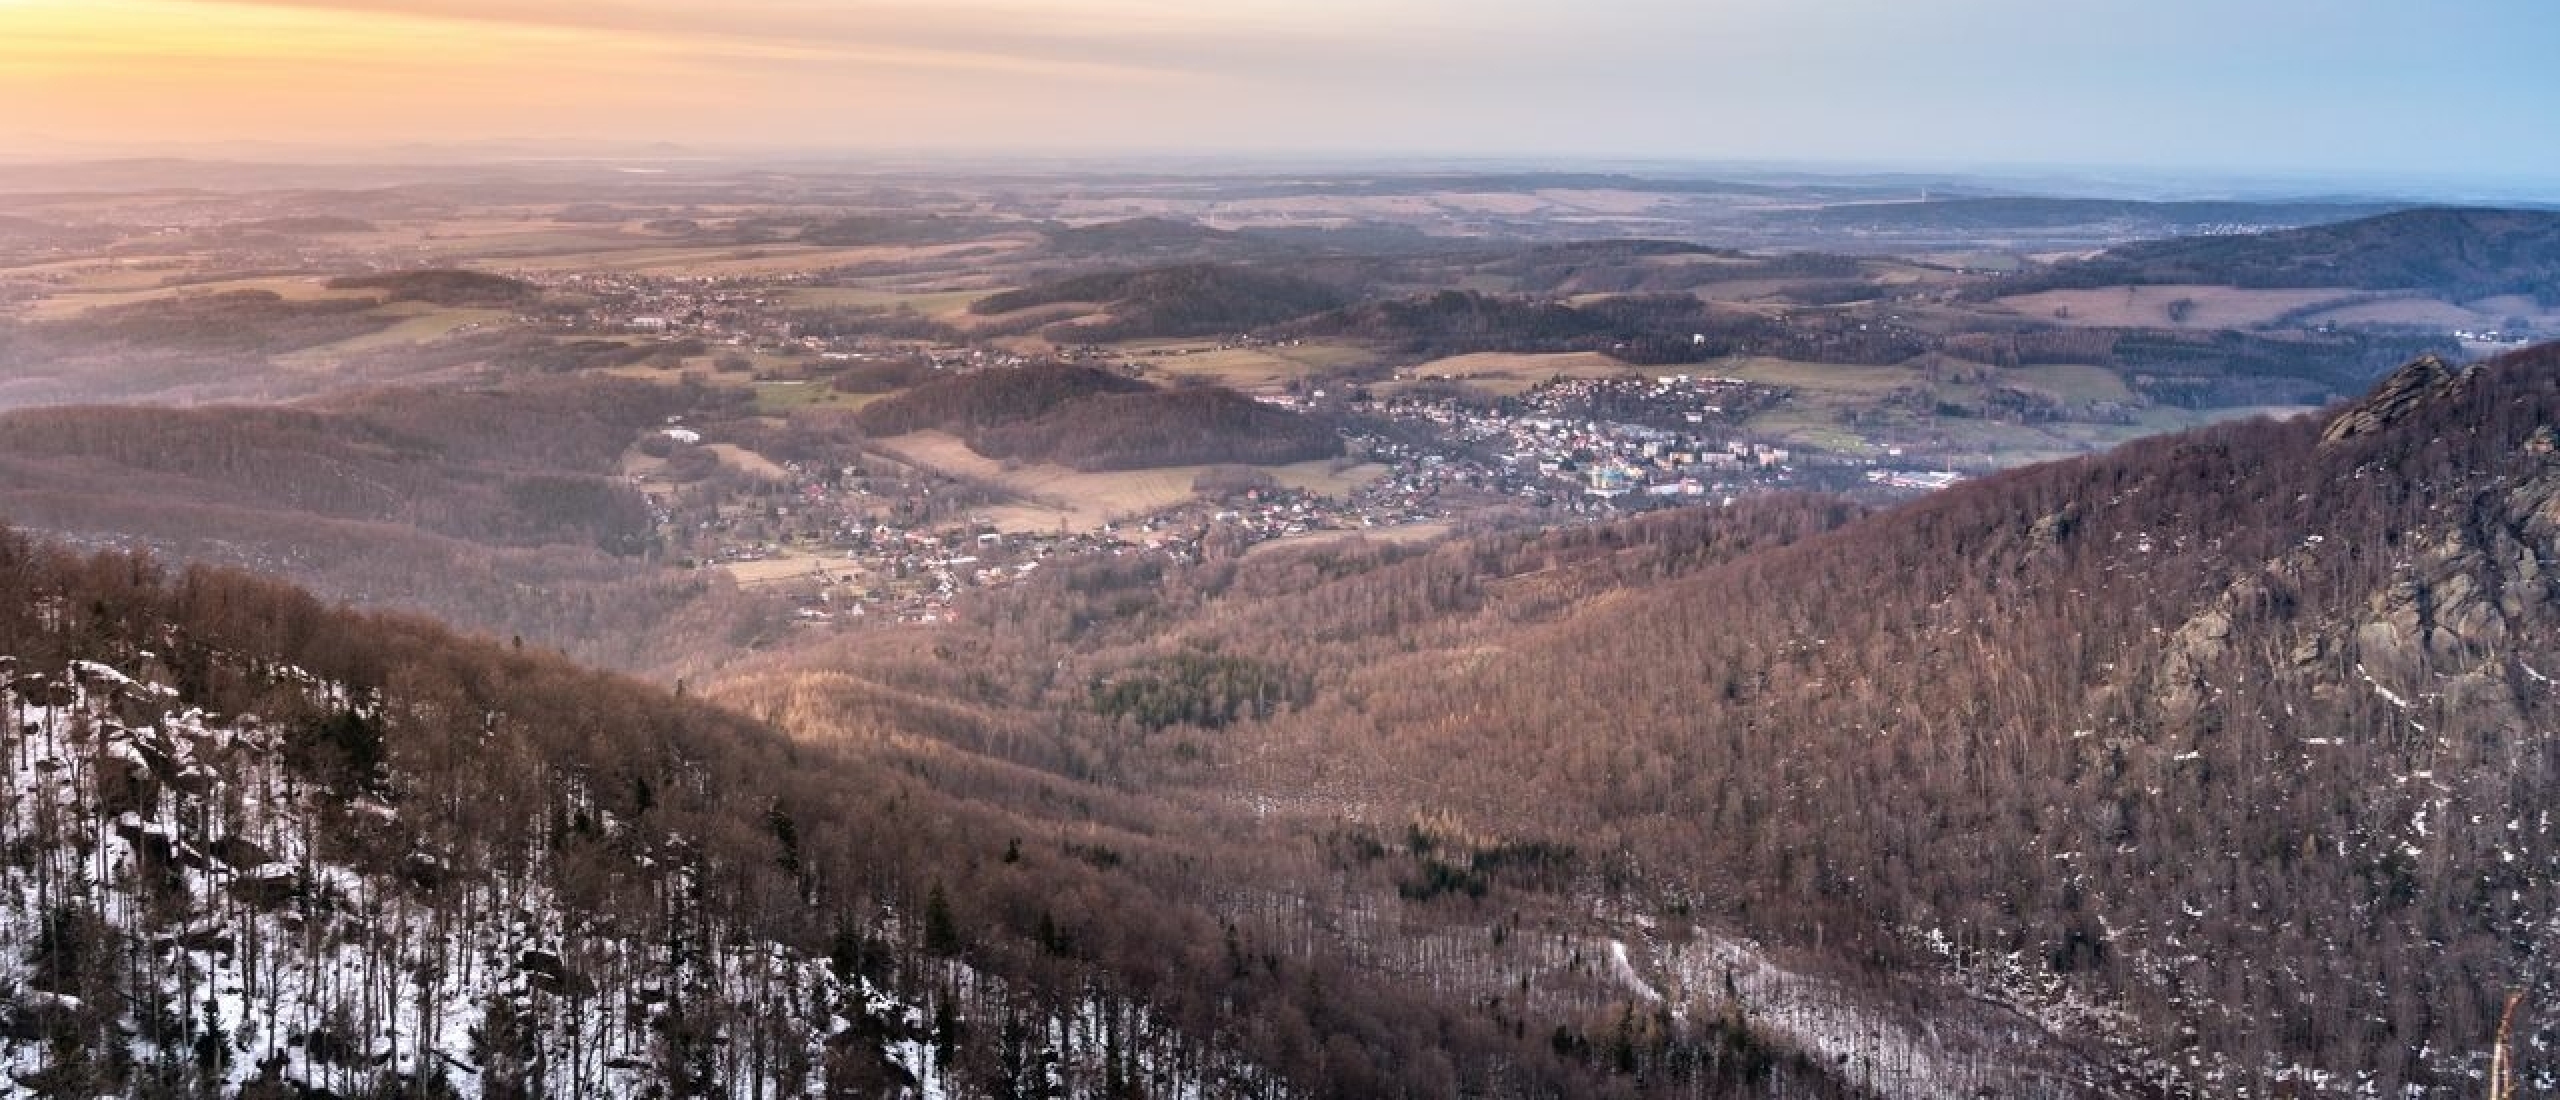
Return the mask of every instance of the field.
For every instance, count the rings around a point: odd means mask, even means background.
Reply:
[[[1247,553],[1248,557],[1290,549],[1327,545],[1356,539],[1401,544],[1426,542],[1442,537],[1454,529],[1452,524],[1444,522],[1426,522],[1352,530],[1326,530],[1275,539],[1255,545]]]
[[[2058,364],[2016,367],[1999,371],[1997,377],[2002,382],[2047,393],[2065,401],[2076,402],[2109,401],[2131,404],[2139,400],[2116,372],[2092,365]]]
[[[996,241],[927,246],[815,247],[783,243],[756,245],[672,246],[640,241],[618,242],[589,238],[541,236],[512,240],[502,268],[529,274],[606,273],[706,277],[762,277],[808,273],[862,264],[926,261],[964,250],[1023,248],[1022,242]],[[450,255],[498,257],[501,253],[484,249],[482,241],[460,242]]]
[[[733,444],[716,443],[705,445],[705,449],[717,455],[723,464],[749,475],[769,480],[784,481],[789,479],[789,473],[780,466],[758,453]]]
[[[2145,433],[2191,426],[2211,418],[2141,407],[2134,426],[2066,421],[2029,425],[1996,420],[1926,414],[1883,406],[1879,400],[1904,390],[1916,390],[1937,401],[1978,402],[1989,386],[2006,385],[2032,389],[2069,403],[2114,402],[2140,407],[2143,403],[2115,372],[2090,365],[2047,365],[2006,369],[1975,366],[1963,381],[1939,381],[1923,370],[1905,366],[1859,366],[1752,358],[1710,367],[1702,372],[1790,388],[1791,399],[1749,420],[1750,431],[1797,445],[1874,458],[1887,456],[1892,448],[1917,448],[1944,455],[1952,465],[1968,469],[2002,467],[2080,454]]]
[[[2055,290],[1998,299],[1997,304],[2028,317],[2084,326],[2120,327],[2124,326],[2171,327],[2202,330],[2246,328],[2270,324],[2290,313],[2351,297],[2354,292],[2328,288],[2261,289],[2192,285],[2157,285]]]
[[[831,577],[841,577],[852,571],[841,559],[830,567],[824,557],[789,555],[774,558],[722,563],[717,567],[727,572],[741,585],[751,586],[787,583],[810,579],[822,573]]]
[[[970,305],[1005,288],[969,290],[910,291],[861,287],[795,287],[781,290],[777,295],[787,306],[805,309],[854,308],[896,310],[907,309],[928,318],[964,313]]]
[[[1193,219],[1217,228],[1339,226],[1380,222],[1439,225],[1489,220],[1538,220],[1560,225],[1589,226],[1602,235],[1622,235],[1633,230],[1661,236],[1695,212],[1715,206],[1715,200],[1640,190],[1603,187],[1558,187],[1519,191],[1458,188],[1403,194],[1359,195],[1119,195],[1068,198],[1055,204],[1053,216],[1082,223],[1149,216]]]
[[[1884,447],[1864,435],[1845,427],[1831,407],[1790,403],[1752,417],[1747,425],[1754,437],[1771,439],[1793,446],[1812,447],[1852,456],[1875,457],[1884,453]]]
[[[1412,368],[1410,376],[1417,379],[1443,378],[1464,382],[1479,389],[1505,396],[1518,395],[1554,378],[1610,378],[1636,373],[1636,368],[1614,358],[1595,352],[1571,352],[1554,354],[1479,353],[1435,360]]]
[[[359,299],[380,297],[377,292],[357,290],[332,290],[326,286],[326,276],[269,276],[167,285],[162,281],[181,273],[168,270],[139,271],[113,268],[81,272],[76,287],[35,302],[25,315],[29,320],[60,320],[72,318],[93,308],[188,296],[248,290],[270,291],[288,300]]]
[[[1000,529],[1010,532],[1049,532],[1061,527],[1084,532],[1123,518],[1159,511],[1194,498],[1193,482],[1208,466],[1186,466],[1134,471],[1087,472],[1054,465],[1011,465],[976,454],[955,436],[927,430],[886,440],[880,448],[894,458],[944,474],[995,485],[1021,498],[1016,504],[985,510]],[[1369,464],[1338,469],[1331,460],[1264,468],[1283,486],[1335,496],[1384,476],[1385,468]]]
[[[1746,278],[1715,281],[1699,286],[1692,293],[1702,301],[1730,306],[1752,304],[1779,297],[1791,289],[1802,285],[1807,280],[1790,278]]]
[[[1919,371],[1899,366],[1865,366],[1803,362],[1766,358],[1749,358],[1700,367],[1697,373],[1722,377],[1730,377],[1817,393],[1875,397],[1904,387],[1925,384],[1928,378]]]
[[[1150,343],[1117,346],[1113,348],[1153,373],[1206,379],[1249,393],[1279,393],[1292,381],[1335,371],[1370,366],[1377,357],[1365,349],[1344,345],[1310,345],[1225,348],[1193,342]]]
[[[784,381],[761,381],[753,383],[757,411],[770,415],[777,415],[801,408],[835,408],[849,410],[857,409],[885,395],[843,393],[821,380],[788,380]]]
[[[2508,296],[2458,305],[2433,298],[2410,296],[2349,304],[2304,318],[2304,323],[2408,325],[2444,329],[2495,329],[2508,327],[2511,320],[2522,319],[2541,329],[2560,326],[2560,309],[2545,309],[2524,296]]]
[[[375,314],[402,318],[387,329],[341,342],[305,350],[276,358],[279,366],[308,369],[330,366],[341,356],[388,347],[428,343],[478,328],[509,323],[515,315],[507,310],[446,307],[420,302],[400,302],[378,308]]]

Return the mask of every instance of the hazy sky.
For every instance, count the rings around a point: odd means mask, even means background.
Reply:
[[[129,146],[242,139],[343,145],[506,138],[638,140],[809,148],[1551,156],[1846,161],[1930,166],[2047,164],[2560,180],[2560,4],[2542,0],[529,0],[0,0],[0,145],[53,141]]]

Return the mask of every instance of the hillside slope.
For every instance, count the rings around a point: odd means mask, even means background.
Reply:
[[[1197,264],[1072,276],[989,296],[970,305],[971,313],[993,316],[1057,303],[1094,303],[1101,307],[1102,316],[1048,327],[1051,340],[1092,342],[1239,333],[1337,308],[1347,303],[1346,293],[1328,284],[1287,274],[1221,264]]]
[[[2043,230],[2077,227],[2113,226],[2153,233],[2191,233],[2214,225],[2300,225],[2375,216],[2396,207],[2367,203],[2215,201],[2156,201],[2015,196],[1857,203],[1770,212],[1760,217],[1770,223],[1835,229],[1864,230],[1920,229],[1946,231]]]
[[[1056,463],[1086,470],[1120,470],[1217,463],[1281,464],[1339,456],[1344,448],[1339,434],[1328,424],[1298,412],[1263,404],[1221,387],[1165,390],[1111,371],[1058,363],[941,376],[862,408],[858,419],[867,430],[887,436],[937,427],[961,435],[976,452],[993,458]]]
[[[2560,304],[2560,211],[2424,208],[2339,223],[2245,235],[2194,237],[2127,244],[2040,278],[2054,285],[2096,286],[2126,283],[2196,283],[2250,287],[2332,287],[2371,290],[2421,290],[2456,302],[2509,294],[2530,296],[2545,305]]]
[[[1636,1003],[1751,1021],[1837,1056],[1885,1095],[2466,1095],[2509,991],[2560,999],[2547,944],[2560,928],[2560,836],[2545,813],[2560,780],[2560,345],[2462,369],[2423,359],[2330,416],[2233,424],[1989,478],[1865,518],[1781,498],[1550,535],[1485,534],[1424,549],[1348,546],[1271,554],[1179,574],[1122,566],[1067,569],[987,601],[924,647],[828,652],[830,670],[976,701],[1026,764],[1091,770],[1174,803],[1229,807],[1243,850],[1211,849],[1198,873],[1335,915],[1330,933],[1388,966],[1488,997],[1560,974],[1554,960],[1623,951]],[[1547,932],[1541,946],[1463,937],[1507,913]],[[2536,1012],[2519,1022],[2519,1050],[2560,1043],[2560,1017]],[[1549,998],[1605,1014],[1608,990]]]
[[[965,707],[870,690],[868,736],[796,743],[739,714],[401,617],[353,615],[243,574],[197,569],[173,575],[128,555],[79,556],[0,534],[0,1090],[66,1095],[772,1096],[977,1096],[1620,1095],[1585,1059],[1307,943],[1247,938],[1208,907],[1181,846],[1202,824],[1133,809],[1125,792],[1032,773],[922,732],[970,722]],[[1675,1079],[1683,1094],[1745,1095],[1782,1072],[1797,1095],[1836,1095],[1818,1067],[1719,1023]]]
[[[1521,806],[1538,806],[1536,836],[1611,843],[1653,890],[1783,941],[1876,959],[1915,958],[2082,1036],[2115,1044],[2120,1062],[2209,1093],[2213,1082],[2375,1081],[2384,1091],[2453,1089],[2478,1067],[2507,990],[2560,993],[2545,945],[2560,921],[2560,837],[2542,811],[2560,786],[2559,698],[2546,671],[2560,664],[2559,349],[2544,348],[2469,371],[2421,361],[2332,422],[2254,423],[2135,444],[2109,456],[2020,472],[1616,600],[1597,601],[1488,655],[1417,657],[1353,676],[1337,696],[1277,721],[1275,743],[1335,746],[1297,757],[1282,786],[1342,785],[1478,829],[1523,832]],[[2560,1039],[2560,1019],[2530,1021],[2535,1043]],[[1344,728],[1371,730],[1359,752],[1339,748]]]
[[[651,629],[672,621],[715,636],[748,629],[763,614],[709,577],[666,572],[649,561],[658,534],[651,504],[617,473],[625,449],[674,413],[699,409],[679,390],[617,380],[539,379],[501,390],[454,392],[401,389],[359,392],[300,407],[67,407],[0,412],[0,521],[93,545],[140,546],[177,558],[289,574],[327,596],[431,614],[471,629],[524,638],[618,668],[657,667],[686,649]]]

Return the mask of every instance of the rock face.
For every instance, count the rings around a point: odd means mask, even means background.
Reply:
[[[2478,366],[2454,368],[2435,355],[2425,355],[2405,365],[2382,382],[2371,395],[2338,415],[2323,433],[2324,445],[2379,431],[2403,418],[2411,409],[2459,390],[2477,376]]]

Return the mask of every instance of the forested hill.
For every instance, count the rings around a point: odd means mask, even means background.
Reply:
[[[2461,302],[2504,295],[2526,295],[2547,306],[2560,302],[2560,211],[2465,208],[2421,208],[2345,222],[2247,235],[2189,237],[2124,245],[2039,278],[2053,285],[2097,286],[2124,283],[2193,283],[2255,287],[2330,287],[2375,290],[2418,290]]]
[[[92,544],[143,545],[174,557],[287,573],[329,597],[428,613],[471,629],[520,637],[619,669],[654,667],[692,648],[685,635],[718,635],[752,619],[754,611],[697,577],[658,571],[649,560],[653,537],[648,502],[614,473],[629,443],[689,406],[676,388],[613,379],[543,378],[497,391],[441,391],[411,388],[353,392],[297,408],[234,405],[53,407],[0,412],[0,521]]]
[[[994,458],[1056,463],[1086,470],[1118,470],[1215,463],[1285,464],[1341,455],[1343,440],[1332,425],[1298,412],[1268,405],[1221,387],[1200,387],[1166,390],[1108,370],[1059,363],[939,376],[862,408],[859,417],[865,429],[888,436],[935,428],[959,434],[978,453]]]
[[[0,1087],[65,1096],[985,1096],[1608,1095],[1613,1088],[1589,1058],[1318,950],[1239,938],[1151,834],[1203,835],[1164,818],[1135,819],[1114,790],[1035,776],[922,734],[969,718],[959,706],[871,691],[872,737],[822,746],[795,742],[741,715],[520,649],[460,639],[423,620],[335,611],[296,591],[234,572],[164,569],[129,555],[76,556],[0,530]],[[1782,1071],[1795,1095],[1835,1095],[1820,1070],[1717,1024],[1681,1084],[1706,1095],[1748,1095]]]
[[[540,289],[519,279],[466,270],[452,269],[426,269],[382,274],[346,276],[329,281],[332,289],[360,289],[385,291],[390,301],[417,301],[449,306],[508,307],[528,305],[540,297]]]
[[[2037,230],[2113,225],[2167,233],[2190,233],[2215,225],[2302,225],[2373,216],[2399,208],[2388,204],[2335,202],[2171,201],[2016,196],[1963,198],[1891,202],[1860,202],[1771,212],[1761,216],[1768,223],[1839,229],[1968,231]]]
[[[1103,316],[1055,326],[1050,332],[1055,340],[1105,341],[1240,333],[1338,308],[1349,300],[1343,289],[1311,279],[1232,265],[1194,264],[1160,268],[1073,276],[982,298],[970,307],[973,314],[996,315],[1061,303],[1093,303],[1104,308]]]
[[[2468,369],[2421,360],[2333,418],[2246,423],[2137,443],[2105,456],[2018,471],[1616,599],[1586,600],[1555,626],[1467,637],[1440,651],[1348,671],[1338,690],[1275,721],[1269,744],[1323,746],[1276,770],[1284,787],[1349,788],[1450,828],[1557,842],[1605,836],[1649,887],[1779,943],[1942,970],[2204,1093],[2327,1077],[2375,1082],[2383,1093],[2455,1089],[2479,1068],[2509,990],[2549,1004],[2560,984],[2548,947],[2560,924],[2560,835],[2544,810],[2560,797],[2560,569],[2560,347],[2547,346]],[[1303,649],[1227,635],[1192,643],[1308,668]],[[2527,1026],[2535,1045],[2560,1041],[2560,1018],[2540,1013]],[[2123,1012],[2116,1023],[2071,1015],[2073,1003]]]
[[[2467,1095],[2509,991],[2560,1000],[2560,830],[2545,814],[2560,786],[2560,345],[2468,367],[2421,359],[2328,415],[2232,424],[1982,479],[1891,511],[1861,515],[1815,499],[1772,497],[1545,535],[1486,533],[1425,548],[1334,546],[1278,551],[1179,575],[1106,562],[1046,570],[935,637],[943,653],[851,646],[824,654],[826,674],[913,685],[989,708],[966,735],[1034,766],[1099,773],[1166,799],[1252,807],[1239,842],[1202,859],[1202,882],[1309,897],[1319,926],[1390,969],[1428,975],[1505,1012],[1524,973],[1543,991],[1594,946],[1627,958],[1612,994],[1637,984],[1697,1019],[1739,1018],[1816,1047],[1889,1095]],[[841,689],[804,675],[747,693],[825,729]],[[1524,913],[1540,940],[1438,936],[1502,913]],[[2520,1022],[2517,1049],[2560,1042],[2560,1015]],[[1638,1046],[1635,1074],[1670,1063]]]

